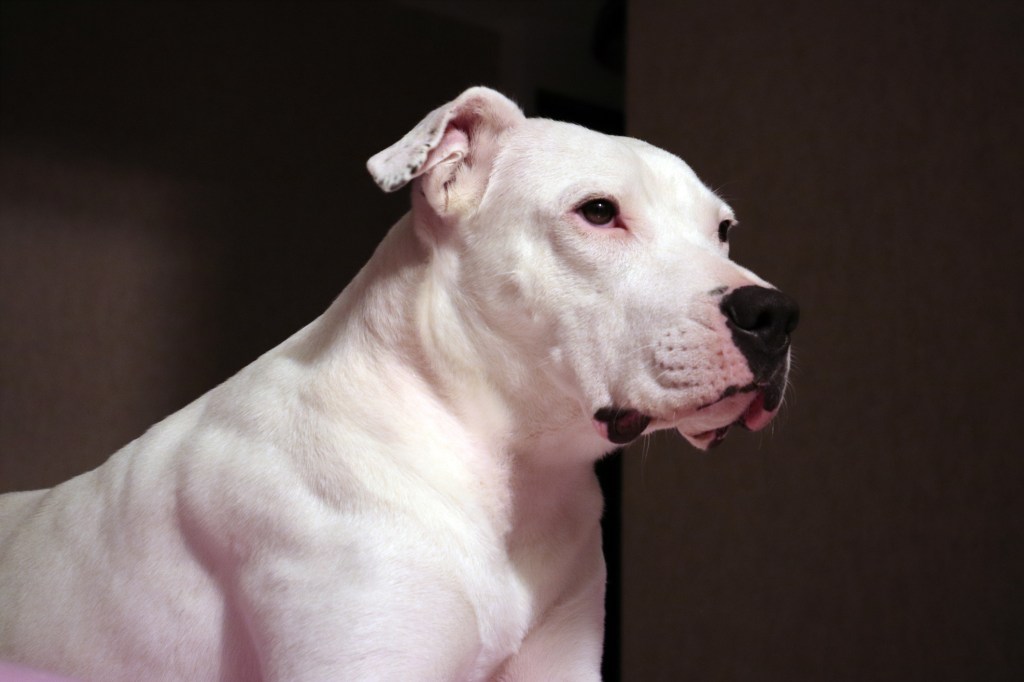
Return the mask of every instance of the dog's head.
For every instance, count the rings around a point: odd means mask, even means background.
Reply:
[[[371,158],[367,167],[380,186],[390,192],[415,179],[413,200],[416,232],[447,267],[464,309],[472,310],[482,352],[497,367],[516,367],[517,383],[542,382],[577,405],[607,443],[622,444],[652,429],[675,427],[696,447],[706,448],[722,440],[732,424],[758,430],[769,422],[781,405],[788,373],[790,335],[798,320],[796,303],[729,259],[729,234],[737,219],[728,205],[705,186],[681,159],[639,140],[604,135],[572,124],[528,118],[507,98],[487,88],[473,88],[429,115],[399,142]]]

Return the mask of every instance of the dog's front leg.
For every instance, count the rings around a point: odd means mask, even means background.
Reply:
[[[530,630],[516,654],[508,660],[497,675],[493,678],[494,682],[591,682],[600,681],[604,631],[604,601],[606,578],[606,570],[599,537],[590,546],[588,553],[589,562],[580,562],[591,567],[587,575],[576,583],[572,592],[549,610],[540,622]]]
[[[248,569],[239,582],[240,600],[264,682],[320,682],[326,680],[360,681],[459,680],[469,677],[480,645],[474,615],[461,589],[440,568],[420,559],[429,555],[429,542],[414,542],[405,547],[360,545],[334,546],[331,551],[274,557]]]

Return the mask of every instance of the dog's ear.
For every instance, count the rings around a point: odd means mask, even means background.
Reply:
[[[482,195],[489,177],[494,156],[497,151],[497,139],[503,131],[524,119],[523,111],[508,98],[486,87],[474,87],[465,91],[456,99],[430,113],[398,142],[370,158],[366,166],[374,179],[385,192],[395,191],[415,178],[422,177],[418,188],[432,208],[442,217],[460,212],[473,205]]]

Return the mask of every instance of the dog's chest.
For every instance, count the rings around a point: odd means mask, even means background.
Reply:
[[[530,627],[535,609],[531,592],[511,564],[495,565],[477,575],[476,584],[471,587],[477,620],[480,647],[470,679],[475,680],[488,680],[505,660],[519,649]]]

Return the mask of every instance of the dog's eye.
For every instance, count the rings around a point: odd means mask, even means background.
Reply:
[[[612,222],[618,214],[618,209],[615,203],[609,199],[601,198],[588,201],[580,206],[578,210],[585,220],[591,224],[597,226],[605,226]]]
[[[720,241],[724,243],[728,241],[728,236],[730,231],[734,225],[734,221],[726,219],[720,222],[718,229],[718,236]]]

